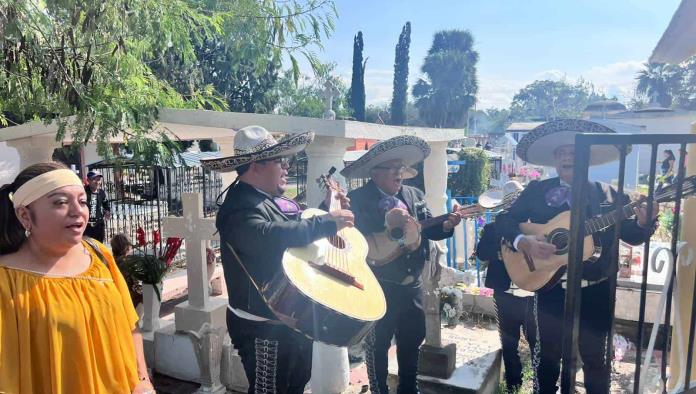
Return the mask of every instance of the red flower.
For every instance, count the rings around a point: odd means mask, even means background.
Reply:
[[[153,244],[159,244],[160,240],[161,242],[161,237],[160,232],[159,230],[154,230],[153,233]]]
[[[162,257],[162,259],[165,263],[168,268],[171,265],[173,260],[177,253],[181,245],[183,240],[180,238],[171,237],[167,239],[166,245],[166,249]]]
[[[143,246],[147,245],[145,232],[142,227],[139,227],[136,231],[136,236],[137,242],[139,246]]]

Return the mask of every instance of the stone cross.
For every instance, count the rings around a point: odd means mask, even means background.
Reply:
[[[165,217],[163,223],[163,237],[179,237],[185,240],[186,249],[188,292],[188,301],[191,308],[205,309],[209,307],[209,280],[207,276],[206,253],[206,241],[220,238],[216,233],[215,218],[203,218],[203,206],[201,195],[197,193],[182,193],[183,217]]]

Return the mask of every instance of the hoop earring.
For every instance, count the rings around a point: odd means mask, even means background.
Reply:
[[[31,234],[31,231],[29,229],[25,229],[24,234],[26,238],[29,238]]]

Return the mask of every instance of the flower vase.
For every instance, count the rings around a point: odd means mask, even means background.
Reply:
[[[159,319],[161,305],[162,283],[158,283],[157,285],[145,284],[142,285],[143,297],[143,304],[144,310],[141,328],[143,332],[150,332],[159,329],[160,325],[160,317]]]

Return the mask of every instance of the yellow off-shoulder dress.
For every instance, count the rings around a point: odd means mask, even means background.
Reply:
[[[126,284],[115,263],[111,253],[99,243],[100,250],[106,261],[102,262],[90,246],[85,243],[85,247],[90,251],[92,259],[87,271],[73,277],[58,277],[0,266],[0,393],[23,394],[27,393],[88,394],[131,393],[138,382],[137,366],[132,331],[139,319],[132,305]]]

